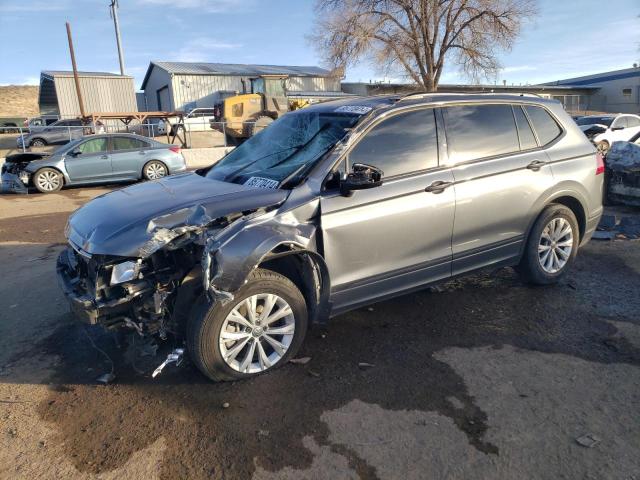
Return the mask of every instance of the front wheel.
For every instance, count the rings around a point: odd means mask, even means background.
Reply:
[[[544,209],[532,227],[518,270],[525,280],[533,284],[544,285],[556,283],[565,276],[577,253],[580,235],[577,221],[573,212],[568,208],[562,205],[550,205]]]
[[[64,176],[58,171],[51,168],[42,168],[35,173],[33,177],[33,185],[42,193],[52,193],[60,190],[64,183]]]
[[[44,139],[38,138],[36,138],[32,140],[30,144],[31,147],[43,147],[47,145],[47,143]]]
[[[241,287],[231,301],[204,305],[190,320],[187,329],[188,350],[193,361],[206,376],[215,381],[228,381],[253,377],[283,365],[297,352],[304,339],[307,327],[307,310],[304,298],[299,290],[288,278],[269,270],[257,269],[250,276],[246,284]]]

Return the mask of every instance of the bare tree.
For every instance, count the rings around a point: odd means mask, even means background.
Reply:
[[[346,67],[366,58],[385,72],[400,71],[427,91],[436,91],[446,60],[452,59],[469,77],[476,79],[495,75],[500,67],[496,54],[500,49],[509,51],[520,31],[523,20],[536,15],[536,0],[316,0],[316,25],[311,39],[327,62],[335,68]]]

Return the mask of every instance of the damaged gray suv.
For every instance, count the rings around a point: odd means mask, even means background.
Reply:
[[[600,156],[558,102],[531,96],[416,94],[404,97],[390,96],[350,99],[323,103],[286,114],[210,168],[123,188],[94,199],[71,215],[67,228],[69,247],[60,254],[57,267],[60,282],[75,314],[86,322],[163,338],[172,335],[185,345],[166,360],[177,360],[185,350],[204,374],[215,381],[251,377],[282,365],[298,351],[309,325],[356,308],[489,266],[515,266],[526,281],[535,284],[554,284],[567,273],[581,245],[589,240],[602,214],[603,164]]]

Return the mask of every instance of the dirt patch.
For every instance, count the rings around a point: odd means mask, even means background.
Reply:
[[[63,244],[67,241],[64,236],[64,230],[69,214],[68,212],[38,215],[16,218],[10,218],[0,219],[0,242],[5,242],[15,240],[19,240],[23,242],[55,244]]]
[[[593,312],[583,293],[571,286],[577,276],[560,286],[536,289],[521,284],[510,268],[491,274],[478,275],[450,283],[434,292],[420,292],[335,318],[328,332],[310,335],[301,354],[313,358],[306,366],[291,365],[251,381],[227,384],[210,384],[192,367],[172,368],[157,380],[132,376],[117,359],[116,371],[121,374],[117,385],[95,387],[92,383],[97,371],[86,372],[88,366],[104,372],[109,366],[98,352],[92,350],[77,327],[70,323],[41,347],[63,355],[54,383],[70,386],[52,393],[38,410],[44,419],[56,425],[66,453],[80,471],[96,473],[120,467],[133,454],[163,436],[167,442],[161,478],[248,478],[258,466],[265,471],[276,471],[286,467],[307,468],[314,464],[311,451],[299,448],[304,437],[311,435],[315,442],[347,458],[351,468],[364,478],[375,478],[375,471],[348,447],[332,445],[326,424],[320,420],[324,411],[338,409],[354,398],[392,411],[415,410],[436,412],[452,421],[477,451],[485,455],[501,455],[498,446],[487,439],[487,416],[471,396],[462,377],[446,363],[438,360],[434,353],[452,347],[465,348],[510,346],[528,351],[563,354],[600,363],[625,363],[640,366],[640,351],[622,337],[606,319]],[[595,275],[591,267],[597,263],[600,282],[608,283],[611,275],[624,277],[635,289],[640,288],[640,275],[622,261],[616,252],[607,263],[586,248],[579,257],[576,275]],[[111,337],[102,334],[95,342],[116,358],[121,358]],[[637,321],[635,313],[628,310],[624,321]],[[363,370],[357,365],[366,361],[376,366]]]
[[[38,95],[39,91],[39,86],[33,86],[27,85],[23,86],[15,85],[10,85],[6,86],[0,86],[0,117],[30,117],[39,115]]]

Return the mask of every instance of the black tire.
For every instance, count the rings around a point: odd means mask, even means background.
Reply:
[[[572,210],[563,205],[553,204],[546,207],[539,216],[532,228],[529,234],[523,255],[517,269],[522,278],[529,283],[536,285],[547,285],[556,283],[566,275],[576,257],[580,241],[580,234],[577,220]],[[570,224],[573,240],[573,244],[565,264],[557,272],[551,273],[543,268],[538,251],[542,236],[543,231],[553,219],[564,219]]]
[[[146,180],[156,180],[160,178],[163,178],[169,175],[169,171],[167,167],[163,162],[156,160],[151,160],[144,165],[142,171],[142,177]],[[160,175],[158,174],[164,169],[164,174]],[[152,171],[157,172],[157,175],[153,175]]]
[[[273,271],[261,269],[256,269],[250,275],[247,282],[235,294],[233,300],[226,302],[215,302],[211,304],[203,300],[199,308],[195,308],[187,325],[187,348],[192,360],[203,374],[214,381],[230,381],[249,378],[271,371],[287,363],[289,359],[297,353],[304,339],[307,329],[308,313],[304,298],[296,286],[287,278]],[[295,325],[295,329],[292,340],[283,356],[274,364],[262,371],[254,373],[242,373],[230,367],[223,358],[219,343],[220,334],[224,323],[230,312],[244,300],[254,295],[268,293],[278,295],[289,304],[293,313]],[[249,341],[258,343],[256,338]]]
[[[30,147],[43,147],[47,145],[47,144],[46,140],[43,139],[38,137],[31,140],[30,145]]]
[[[33,175],[32,182],[37,190],[42,193],[53,193],[58,191],[64,186],[64,177],[61,172],[52,168],[41,168]]]
[[[226,146],[237,146],[240,144],[239,139],[228,134],[225,134]]]

